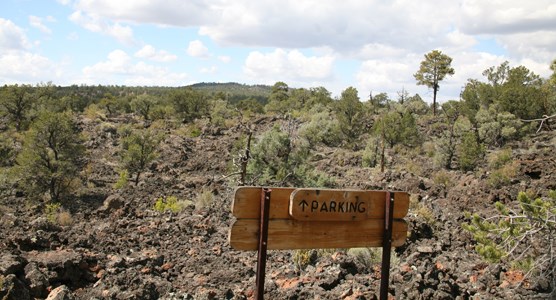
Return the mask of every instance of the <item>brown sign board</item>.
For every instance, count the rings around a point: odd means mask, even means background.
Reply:
[[[267,250],[301,249],[349,248],[358,247],[382,247],[384,227],[384,219],[369,219],[362,221],[352,221],[348,222],[338,221],[299,221],[292,219],[269,219]],[[230,246],[237,250],[257,250],[258,243],[259,219],[238,219],[232,226],[230,237]],[[396,247],[404,244],[407,236],[407,223],[402,220],[393,220],[392,245]]]
[[[331,248],[376,247],[383,245],[386,191],[344,190],[316,189],[272,188],[269,204],[268,249],[310,249]],[[235,190],[232,212],[236,220],[232,226],[229,238],[231,247],[238,250],[257,250],[261,208],[261,187],[241,187]],[[407,223],[401,219],[407,214],[409,205],[409,194],[404,192],[394,192],[394,201],[392,246],[400,246],[405,242],[407,234]]]
[[[238,219],[256,219],[260,218],[260,207],[261,187],[240,187],[236,189],[232,206],[232,214]],[[313,189],[279,188],[273,187],[271,196],[269,218],[272,219],[287,219],[292,218],[290,215],[290,198],[295,190],[302,191],[317,191]],[[384,219],[385,203],[386,191],[346,190],[352,193],[367,193],[366,199],[369,199],[367,218]],[[393,219],[402,219],[407,215],[409,207],[409,194],[405,192],[395,192],[395,203]],[[331,190],[322,189],[321,192]]]

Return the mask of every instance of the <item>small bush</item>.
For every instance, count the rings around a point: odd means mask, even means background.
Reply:
[[[173,213],[177,213],[181,211],[186,207],[190,205],[191,203],[187,201],[178,201],[177,197],[173,196],[169,196],[165,198],[161,197],[157,198],[157,199],[154,205],[154,210],[159,212],[162,213],[166,211],[170,211]]]
[[[376,137],[372,136],[373,137],[370,137],[364,150],[362,156],[362,166],[365,167],[375,167],[379,161],[380,159],[380,139]]]
[[[195,208],[199,210],[202,209],[206,208],[211,205],[214,200],[214,196],[212,192],[208,190],[204,190],[196,197],[195,202]]]
[[[518,163],[507,163],[500,168],[491,172],[487,181],[491,187],[496,188],[510,184],[511,180],[517,176],[518,168]]]
[[[129,173],[127,169],[123,169],[125,170],[120,171],[118,180],[114,183],[113,187],[116,189],[120,189],[126,186],[129,180]]]
[[[292,259],[297,270],[304,270],[307,266],[315,264],[319,258],[324,256],[329,255],[335,252],[335,249],[301,249],[299,250],[294,250],[292,255]]]
[[[347,251],[347,254],[355,258],[356,261],[362,265],[367,269],[371,269],[375,266],[381,264],[382,260],[382,248],[378,247],[371,248],[363,247],[361,248],[352,248]],[[391,251],[391,265],[395,265],[399,264],[400,260],[395,251]]]
[[[91,120],[100,121],[107,119],[104,113],[101,108],[99,108],[97,104],[92,104],[88,106],[87,107],[83,113],[85,117]]]
[[[433,175],[433,182],[436,184],[442,185],[447,188],[452,187],[453,185],[452,177],[450,173],[444,170],[440,170]]]
[[[430,226],[434,226],[436,222],[436,220],[434,214],[430,208],[429,208],[423,203],[419,201],[417,196],[411,195],[410,200],[409,211],[413,213],[416,217],[426,224],[429,224]]]
[[[56,218],[59,225],[64,226],[70,226],[72,223],[73,225],[73,219],[71,213],[65,210],[61,210],[63,211],[59,211]]]
[[[484,146],[477,142],[474,132],[468,132],[463,135],[462,138],[461,144],[458,145],[457,150],[459,166],[463,171],[470,171],[474,170],[477,165],[483,158],[485,151]]]
[[[51,223],[56,223],[58,214],[60,209],[61,205],[60,203],[49,203],[51,204],[47,204],[45,208],[45,213],[47,220]]]
[[[368,248],[364,247],[362,248],[352,248],[347,251],[347,254],[355,258],[356,261],[360,264],[366,269],[372,269],[376,265],[381,263],[382,259],[382,248]]]
[[[502,167],[506,164],[511,161],[512,154],[512,150],[508,148],[509,149],[502,149],[502,150],[491,153],[487,158],[489,166],[492,169],[497,169]]]

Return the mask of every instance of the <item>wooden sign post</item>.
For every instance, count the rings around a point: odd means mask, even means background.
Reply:
[[[259,187],[241,187],[236,189],[232,208],[232,212],[236,219],[231,228],[229,238],[230,246],[237,250],[258,250],[257,291],[257,299],[263,299],[266,256],[266,250],[341,248],[366,247],[383,247],[381,290],[381,299],[387,299],[391,248],[403,245],[407,235],[407,224],[403,219],[408,212],[409,202],[409,194],[400,192],[353,190],[311,189],[279,188],[266,189]]]

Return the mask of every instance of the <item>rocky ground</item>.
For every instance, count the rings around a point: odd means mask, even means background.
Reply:
[[[14,192],[1,200],[0,243],[0,299],[253,299],[255,286],[256,252],[241,252],[231,249],[228,242],[228,232],[233,220],[230,210],[235,184],[232,177],[227,177],[232,146],[241,134],[241,127],[219,130],[205,126],[200,137],[186,137],[177,130],[169,130],[159,158],[142,177],[138,187],[131,184],[119,191],[112,187],[117,178],[117,139],[114,127],[83,119],[80,125],[88,135],[86,145],[90,152],[85,183],[80,194],[64,202],[63,206],[71,213],[71,223],[62,225],[48,221],[44,213],[44,203],[28,201],[21,193]],[[410,235],[405,245],[396,249],[391,270],[390,294],[397,299],[550,299],[548,280],[522,282],[523,274],[499,264],[485,263],[475,252],[473,239],[460,228],[465,219],[463,211],[489,211],[495,201],[512,202],[519,191],[556,189],[556,132],[543,132],[511,145],[514,160],[518,165],[518,174],[511,184],[495,190],[486,184],[487,171],[468,172],[449,171],[450,184],[440,184],[431,179],[433,170],[425,155],[401,160],[383,173],[373,169],[360,167],[360,155],[343,149],[320,148],[313,162],[316,167],[337,178],[338,188],[407,190],[422,209],[431,213],[427,219],[412,206],[406,219],[410,226]],[[308,266],[296,264],[295,251],[269,251],[265,289],[267,299],[377,299],[380,282],[380,262],[370,263],[346,248],[327,251],[313,251]],[[191,200],[192,204],[179,213],[159,213],[153,209],[157,197],[170,196]],[[214,195],[211,203],[195,202],[200,194],[208,190]],[[259,122],[258,131],[268,128],[272,122],[268,119]],[[405,169],[409,160],[420,168]],[[115,124],[129,122],[125,119],[107,120]]]

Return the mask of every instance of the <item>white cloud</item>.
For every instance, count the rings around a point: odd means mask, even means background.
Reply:
[[[47,34],[51,34],[52,32],[52,30],[45,25],[44,26],[42,18],[35,16],[31,15],[30,17],[29,15],[29,22],[31,26],[36,28],[40,30],[42,32]]]
[[[98,63],[91,66],[86,66],[83,70],[84,78],[78,80],[90,84],[126,84],[124,85],[172,86],[183,85],[188,76],[184,73],[173,73],[168,68],[147,64],[141,61],[135,63],[132,58],[128,54],[121,50],[115,50],[108,54],[107,60]]]
[[[48,77],[48,81],[56,79],[61,77],[62,71],[59,65],[53,62],[46,57],[24,51],[13,52],[11,53],[0,53],[0,64],[3,68],[0,68],[0,84],[26,83],[33,84],[42,81],[47,81],[44,79]]]
[[[84,13],[81,11],[76,11],[70,15],[69,19],[75,23],[85,28],[90,31],[97,33],[101,33],[110,36],[114,38],[120,42],[127,45],[131,45],[135,43],[133,35],[133,30],[128,26],[124,26],[118,23],[110,24],[110,22],[106,21],[97,15]]]
[[[187,0],[189,1],[176,0],[154,1],[124,1],[102,0],[78,0],[75,5],[77,9],[88,13],[117,21],[140,23],[146,23],[162,25],[183,26],[196,26],[205,23],[215,17],[213,8],[219,1]]]
[[[169,62],[177,60],[177,56],[167,52],[168,51],[162,50],[157,50],[151,45],[145,45],[145,46],[135,53],[134,56],[140,58],[146,58],[154,61],[161,62]]]
[[[218,56],[218,60],[219,60],[224,63],[228,63],[233,59],[229,56]]]
[[[207,58],[211,55],[210,54],[207,47],[199,40],[195,40],[190,42],[187,49],[187,53],[191,56],[201,58]]]
[[[554,21],[556,18],[556,3],[551,0],[540,0],[524,2],[519,0],[498,0],[492,1],[470,0],[466,0],[462,2],[461,17],[461,21],[459,25],[466,32],[476,34],[509,34],[523,32],[533,32],[550,28],[554,29]]]
[[[215,66],[210,66],[212,67],[205,67],[200,69],[200,73],[207,74],[215,74],[218,70],[219,69]]]
[[[332,75],[332,68],[335,58],[331,56],[324,56],[320,57],[314,56],[307,57],[298,50],[287,51],[282,49],[277,49],[273,52],[265,54],[257,51],[251,52],[246,59],[244,67],[244,71],[249,77],[268,82],[284,81],[298,83],[309,83],[318,80],[324,80],[329,79]]]
[[[12,22],[12,21],[0,18],[0,50],[7,51],[19,50],[23,50],[29,48],[30,44],[23,30]]]

